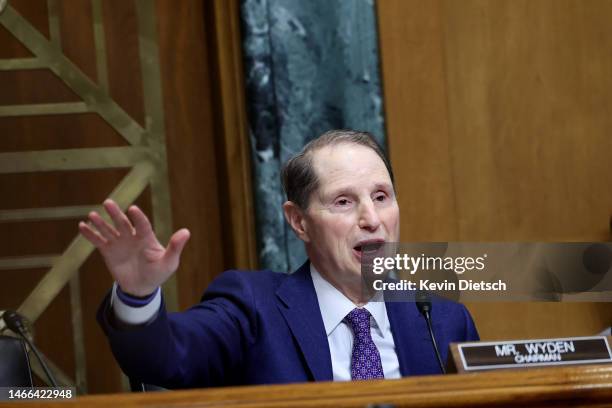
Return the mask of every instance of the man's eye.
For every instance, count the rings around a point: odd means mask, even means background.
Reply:
[[[340,199],[336,201],[336,205],[341,206],[345,206],[349,204],[349,203],[348,199]]]
[[[375,196],[375,200],[379,201],[380,202],[387,200],[386,199],[386,195],[382,194]]]

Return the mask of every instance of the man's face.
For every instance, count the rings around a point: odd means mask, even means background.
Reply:
[[[303,221],[304,231],[302,238],[306,244],[306,249],[311,261],[318,271],[332,283],[338,285],[354,283],[356,277],[360,277],[362,249],[364,245],[377,242],[397,242],[399,238],[399,210],[389,173],[380,157],[371,149],[365,146],[347,143],[321,148],[313,153],[313,166],[319,181],[319,188],[311,195],[308,208],[305,212]]]

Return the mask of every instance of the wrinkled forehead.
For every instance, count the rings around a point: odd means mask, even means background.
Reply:
[[[349,143],[341,143],[334,145],[326,146],[312,152],[311,163],[318,181],[318,188],[320,192],[352,185],[360,185],[373,183],[393,185],[389,173],[383,161],[375,151],[367,146]]]

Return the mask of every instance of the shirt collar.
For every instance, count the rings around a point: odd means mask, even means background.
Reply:
[[[349,299],[322,276],[311,263],[310,266],[310,271],[322,316],[327,337],[331,334],[347,315],[351,311],[357,306]],[[378,292],[372,300],[363,306],[369,311],[373,318],[373,326],[383,338],[388,329],[389,323],[387,316],[385,303],[381,298],[382,294]]]

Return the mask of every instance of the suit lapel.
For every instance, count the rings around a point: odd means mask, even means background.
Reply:
[[[421,326],[419,320],[420,316],[414,302],[408,301],[392,301],[386,303],[386,307],[400,367],[400,372],[402,376],[415,374],[415,368],[420,366],[420,360],[419,345],[423,340],[418,335],[423,332],[416,328]]]
[[[330,351],[328,342],[316,294],[310,273],[309,262],[307,262],[296,271],[285,279],[278,289],[276,294],[280,300],[278,306],[299,346],[314,380],[319,381],[329,381],[333,380]]]

